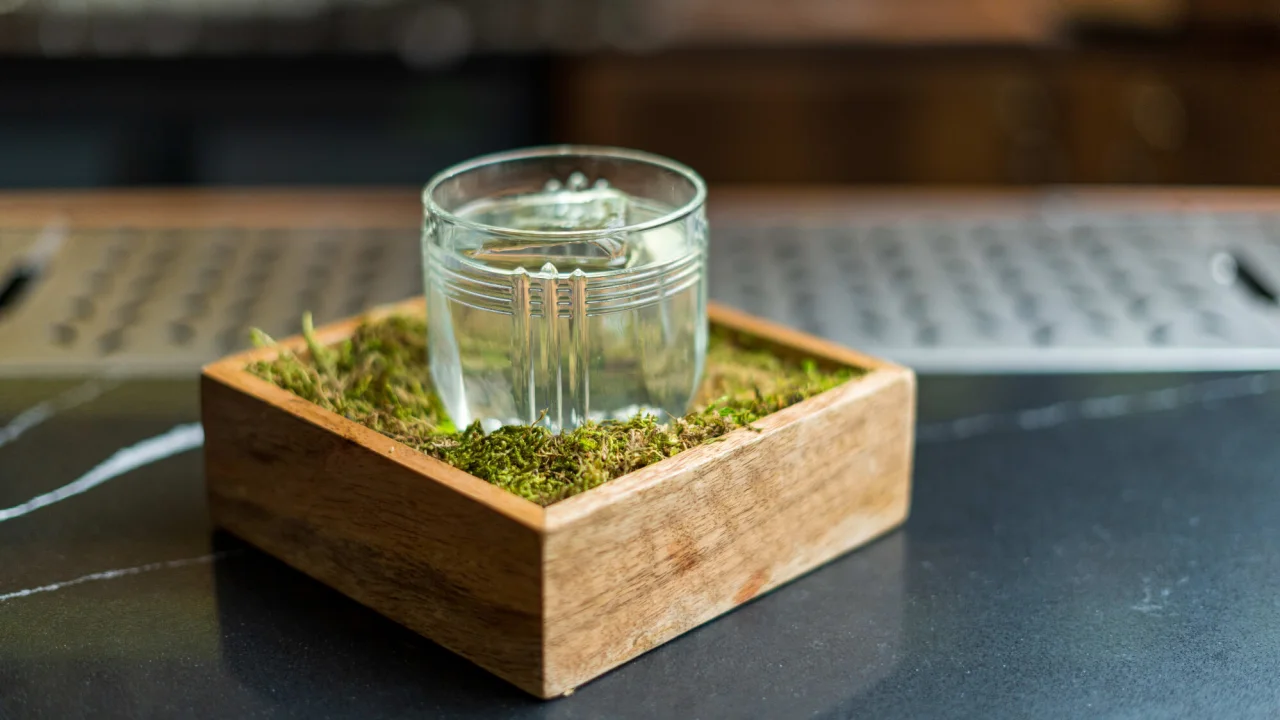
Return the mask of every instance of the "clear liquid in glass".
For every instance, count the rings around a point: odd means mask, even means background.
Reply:
[[[564,184],[550,180],[541,192],[473,201],[453,213],[475,223],[517,231],[620,230],[583,240],[490,232],[441,221],[427,231],[436,235],[425,244],[430,358],[433,379],[449,414],[460,428],[478,419],[487,431],[505,424],[543,424],[554,431],[574,428],[589,420],[624,419],[645,411],[667,419],[685,414],[699,383],[706,350],[705,217],[701,208],[682,218],[648,230],[632,232],[621,229],[661,217],[675,209],[627,195],[599,180],[589,186],[581,173],[572,173]]]

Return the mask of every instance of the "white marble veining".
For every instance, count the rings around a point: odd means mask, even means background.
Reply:
[[[1069,423],[1113,418],[1166,411],[1214,402],[1267,394],[1280,389],[1280,373],[1256,373],[1245,375],[1197,382],[1171,388],[1058,402],[1046,406],[1021,410],[973,415],[946,421],[922,424],[917,427],[917,443],[950,442],[993,433],[1045,430]]]
[[[80,384],[53,398],[41,402],[21,412],[0,429],[0,447],[7,445],[29,430],[52,418],[59,413],[73,408],[93,400],[118,385],[118,381],[92,379]]]
[[[210,564],[230,555],[233,551],[213,553],[197,557],[150,563],[134,567],[96,572],[69,580],[0,594],[0,603],[37,594],[55,591],[85,583],[112,579],[166,569],[173,569],[195,565]]]
[[[204,431],[199,422],[179,425],[162,434],[142,441],[118,451],[77,479],[55,490],[35,497],[17,506],[0,510],[0,522],[11,520],[87,491],[110,480],[133,470],[201,446],[204,441]]]

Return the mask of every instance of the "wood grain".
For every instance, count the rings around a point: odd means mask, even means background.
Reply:
[[[307,402],[244,371],[245,364],[279,351],[269,348],[243,353],[208,366],[201,381],[210,507],[216,523],[313,577],[443,645],[538,697],[554,697],[893,528],[905,519],[909,502],[915,387],[912,371],[726,308],[712,306],[710,321],[760,338],[780,351],[869,368],[869,375],[759,420],[754,430],[744,429],[544,509]],[[348,337],[362,318],[353,318],[318,330],[322,343]],[[374,312],[423,312],[420,299]],[[302,352],[302,338],[289,338],[283,345]]]
[[[279,352],[278,347],[247,351],[206,367],[200,386],[210,504],[215,523],[345,594],[432,639],[539,697],[554,697],[891,529],[908,513],[916,380],[909,370],[714,304],[711,322],[763,339],[778,350],[873,370],[865,377],[795,405],[725,437],[544,509],[247,374],[244,365]],[[424,312],[419,298],[318,329],[320,342],[340,341],[371,315]],[[293,337],[281,345],[303,353],[303,338]]]
[[[778,348],[872,368],[872,375],[762,419],[757,434],[746,429],[544,509],[261,381],[243,370],[245,363],[274,353],[270,348],[234,356],[205,368],[201,384],[210,507],[216,523],[326,584],[543,698],[562,693],[893,528],[908,512],[915,385],[910,371],[716,305],[711,321],[771,340]],[[315,226],[412,227],[422,218],[416,189],[383,191],[0,193],[0,225],[36,227],[61,212],[76,226]],[[979,188],[919,191],[838,187],[720,187],[710,197],[711,220],[747,224],[781,216],[815,222],[919,214],[920,208],[964,214],[1032,213],[1050,198],[1080,209],[1255,211],[1280,209],[1278,190],[1073,188],[1007,192]],[[322,342],[349,336],[359,318],[320,328]],[[422,312],[421,299],[380,311]],[[301,350],[300,337],[284,343]]]
[[[916,381],[910,371],[732,311],[716,309],[714,320],[803,353],[873,369],[866,377],[783,410],[755,423],[760,432],[741,429],[717,443],[697,448],[547,508],[545,559],[546,678],[551,692],[563,692],[889,531],[905,520],[909,506]]]
[[[207,367],[202,378],[201,398],[210,509],[217,524],[326,584],[430,638],[535,695],[542,687],[541,575],[540,571],[542,508],[327,411],[241,370],[244,358]]]

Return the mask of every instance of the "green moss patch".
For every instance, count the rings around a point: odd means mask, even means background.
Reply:
[[[865,373],[857,368],[823,368],[813,361],[781,357],[747,338],[713,327],[704,380],[693,410],[683,417],[664,420],[646,414],[624,422],[593,423],[559,435],[539,426],[506,426],[486,435],[477,424],[456,429],[433,392],[426,360],[426,323],[422,317],[396,316],[363,322],[350,338],[328,348],[318,344],[308,315],[302,323],[310,352],[299,354],[284,350],[277,359],[250,364],[248,371],[316,404],[534,502],[545,506],[696,446],[715,441],[737,428],[751,428],[754,421]],[[254,332],[257,345],[271,345],[275,342],[260,332]]]

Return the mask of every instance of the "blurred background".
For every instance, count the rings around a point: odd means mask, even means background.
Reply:
[[[1273,0],[412,0],[0,0],[0,188],[297,184],[416,184],[448,164],[482,152],[542,142],[575,141],[638,147],[679,158],[715,183],[1195,183],[1265,184],[1280,181],[1280,135],[1271,129],[1280,101],[1280,2]]]
[[[1205,204],[1179,200],[1173,185],[1280,185],[1280,0],[0,0],[0,189],[242,187],[248,191],[194,201],[139,195],[43,196],[0,193],[0,331],[0,374],[96,373],[104,366],[181,374],[245,344],[249,326],[290,334],[306,309],[325,322],[421,292],[415,188],[445,166],[487,152],[558,141],[626,146],[670,156],[696,169],[712,183],[711,298],[932,372],[1255,368],[1280,366],[1280,214],[1269,191],[1232,190]],[[1111,203],[1073,203],[1071,183],[1158,186],[1147,202],[1107,190]],[[934,196],[954,186],[1037,190],[960,198],[953,208]],[[338,187],[324,199],[270,200],[266,189]],[[248,217],[243,209],[260,202],[293,209]],[[65,211],[72,214],[69,235],[50,225]]]

